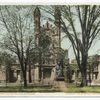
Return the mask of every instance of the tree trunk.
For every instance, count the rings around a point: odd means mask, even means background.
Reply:
[[[39,51],[39,81],[41,81],[42,73],[41,66],[42,68],[42,53],[40,49]]]
[[[23,71],[23,75],[24,87],[27,87],[27,80],[26,75],[27,77],[27,72],[25,71]]]
[[[82,80],[80,86],[82,87],[87,86],[87,75],[86,71],[82,71],[81,73],[82,77]]]
[[[28,74],[29,78],[29,83],[33,82],[32,81],[31,74],[31,66],[29,64],[29,76]]]
[[[21,63],[22,74],[24,83],[24,87],[27,87],[27,71],[25,67],[27,66],[25,66]]]
[[[41,81],[42,74],[41,69],[41,64],[39,67],[39,81]]]
[[[89,75],[89,81],[91,87],[91,66],[89,64],[89,73],[88,77]]]
[[[82,80],[80,86],[82,87],[87,86],[87,55],[83,56],[82,59],[81,70],[81,74]]]

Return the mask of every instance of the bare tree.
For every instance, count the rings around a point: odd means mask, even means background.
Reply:
[[[63,30],[66,34],[72,44],[72,45],[74,52],[77,62],[79,68],[81,73],[82,78],[81,85],[82,86],[86,86],[87,84],[87,63],[88,53],[91,46],[94,40],[99,33],[100,31],[100,6],[92,5],[79,5],[75,6],[63,6],[61,7],[62,17],[61,21],[62,23],[62,28]]]
[[[0,21],[1,25],[3,25],[4,30],[6,34],[5,35],[4,37],[3,35],[3,39],[4,41],[2,42],[3,48],[4,46],[6,50],[7,49],[12,52],[16,54],[18,58],[21,68],[24,84],[25,88],[27,85],[27,80],[26,75],[27,77],[27,68],[29,59],[30,51],[34,46],[33,32],[34,28],[33,30],[34,26],[33,28],[32,9],[30,7],[24,6],[0,6]]]
[[[66,35],[66,36],[70,41],[72,45],[73,49],[77,62],[79,68],[81,73],[82,79],[80,87],[81,86],[86,86],[87,84],[87,63],[88,53],[91,46],[93,42],[99,33],[100,31],[100,6],[92,5],[79,5],[73,6],[65,5],[67,6],[63,5],[65,6],[49,6],[48,9],[44,9],[45,7],[45,6],[41,8],[45,11],[45,12],[50,14],[52,16],[48,18],[50,21],[54,21],[54,20],[53,16],[54,18],[53,11],[56,10],[60,10],[61,12],[62,17],[61,20],[62,30]],[[66,44],[67,46],[67,43]]]

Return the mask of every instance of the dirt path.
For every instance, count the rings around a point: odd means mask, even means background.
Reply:
[[[65,82],[63,81],[56,81],[54,86],[55,88],[56,89],[57,89],[63,92],[66,92],[67,87],[66,86]]]

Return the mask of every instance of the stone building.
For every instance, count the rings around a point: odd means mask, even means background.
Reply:
[[[38,61],[36,65],[35,63],[35,66],[33,70],[34,72],[34,79],[35,83],[37,79],[37,83],[38,82],[42,80],[42,82],[50,84],[53,83],[56,77],[56,68],[57,64],[59,64],[61,59],[60,58],[60,51],[62,50],[61,47],[61,38],[60,40],[61,36],[60,37],[61,33],[61,21],[60,23],[61,18],[61,14],[59,9],[58,8],[57,6],[55,9],[54,16],[55,20],[54,22],[54,26],[47,21],[42,27],[41,24],[41,20],[40,22],[41,17],[41,13],[39,8],[37,6],[36,9],[34,11],[34,23],[35,39],[35,46],[38,48],[40,48],[40,58],[39,63]]]
[[[92,55],[94,56],[90,56],[90,60],[89,60],[91,65],[90,68],[91,68],[89,72],[88,70],[88,75],[90,72],[90,77],[92,80],[92,84],[100,84],[100,55]]]
[[[60,11],[58,7],[55,7],[54,16],[55,20],[53,25],[51,25],[48,21],[43,25],[41,25],[41,12],[39,8],[37,6],[33,13],[34,17],[34,24],[35,40],[35,48],[38,48],[39,58],[38,62],[35,63],[35,65],[31,65],[31,71],[30,69],[31,79],[31,83],[35,83],[50,84],[55,84],[53,83],[59,76],[61,80],[64,79],[63,74],[63,67],[61,61],[62,61],[61,56],[61,52],[64,50],[61,47],[61,24],[60,19],[61,21],[61,15]],[[22,81],[21,72],[20,68],[18,63],[14,63],[16,64],[12,64],[11,68],[8,72],[10,71],[11,72],[6,75],[6,79],[3,80],[6,80],[7,78],[8,82],[20,82]],[[27,80],[29,83],[29,68],[27,71]],[[67,58],[67,53],[66,56]]]
[[[89,84],[91,80],[91,84],[100,84],[100,55],[91,55],[93,56],[89,56],[88,59],[87,73],[87,80]],[[81,79],[81,74],[78,67],[77,63],[75,59],[74,58],[71,62],[70,66],[73,71],[72,79],[74,82],[82,80]]]

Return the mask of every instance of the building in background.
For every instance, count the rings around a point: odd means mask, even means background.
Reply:
[[[48,22],[50,21],[48,21],[43,25],[41,27],[41,12],[39,8],[37,6],[33,13],[34,17],[34,23],[35,41],[35,47],[38,51],[38,58],[39,58],[37,62],[33,65],[34,64],[28,65],[27,74],[27,80],[29,83],[29,74],[30,76],[31,74],[31,83],[52,84],[54,84],[54,81],[60,78],[61,80],[63,79],[64,81],[64,76],[63,72],[64,68],[63,63],[67,61],[68,57],[68,52],[66,49],[66,53],[61,47],[61,15],[60,11],[58,7],[55,7],[54,16],[55,20],[53,25]],[[5,67],[6,72],[5,73],[5,78],[2,79],[5,80],[8,82],[15,82],[19,83],[23,81],[20,68],[20,64],[17,62],[9,66],[9,68],[7,68]],[[29,73],[29,69],[30,71],[30,75]],[[3,74],[0,76],[4,76]]]
[[[91,55],[93,56],[89,56],[88,59],[87,72],[87,79],[88,83],[95,84],[100,84],[100,55]],[[78,83],[81,79],[81,74],[79,69],[77,63],[76,59],[73,59],[71,62],[69,67],[70,67],[73,72],[72,75],[72,81],[75,82],[77,81]]]
[[[57,77],[58,74],[61,77],[63,77],[62,72],[63,74],[62,70],[63,72],[63,66],[61,64],[62,61],[61,56],[61,52],[63,51],[61,47],[61,15],[60,11],[58,7],[55,8],[54,17],[55,18],[54,25],[51,24],[47,21],[42,27],[41,24],[41,13],[39,8],[37,6],[36,9],[34,11],[34,23],[35,39],[35,47],[39,49],[39,51],[40,55],[39,53],[40,58],[36,65],[35,66],[33,70],[34,70],[34,81],[36,82],[37,79],[37,83],[38,82],[42,80],[45,84],[46,83],[50,84],[54,82],[54,81]],[[68,54],[67,52],[66,55]]]

